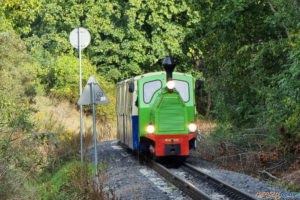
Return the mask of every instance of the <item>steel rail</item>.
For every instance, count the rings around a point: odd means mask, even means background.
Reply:
[[[190,164],[185,162],[184,165],[185,166],[195,172],[205,177],[205,178],[217,183],[219,185],[231,191],[236,194],[237,194],[241,197],[248,200],[255,200],[257,199],[253,196],[238,189],[237,188],[230,185],[210,175],[205,173],[196,167]]]
[[[212,200],[209,196],[201,191],[193,184],[187,180],[184,179],[178,176],[171,172],[167,168],[151,159],[147,156],[143,154],[136,154],[124,144],[119,141],[118,144],[119,145],[126,150],[129,151],[135,155],[137,159],[142,159],[146,164],[157,172],[167,180],[169,181],[190,197],[195,200]]]
[[[129,151],[134,154],[139,159],[141,159],[145,161],[147,165],[153,169],[157,172],[167,180],[177,187],[182,191],[195,200],[214,200],[207,194],[206,194],[197,188],[194,184],[187,180],[173,173],[164,166],[155,161],[151,159],[150,160],[148,156],[141,154],[136,154],[130,149],[127,146],[120,142],[118,142],[118,144],[128,151]],[[256,200],[256,198],[232,186],[231,186],[224,182],[203,172],[196,167],[190,164],[185,162],[183,165],[205,178],[214,182],[218,185],[236,194],[243,199],[252,200]]]
[[[193,199],[198,200],[212,200],[209,196],[201,191],[193,184],[191,182],[180,177],[171,172],[167,168],[160,164],[152,160],[149,163],[150,166],[161,175],[166,179],[176,186],[181,190],[184,192]]]

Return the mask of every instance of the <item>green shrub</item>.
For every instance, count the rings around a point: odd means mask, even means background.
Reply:
[[[38,76],[42,84],[44,84],[45,88],[49,89],[49,93],[56,98],[63,99],[76,103],[79,98],[79,69],[78,58],[71,55],[64,55],[58,57],[55,62],[53,62],[51,66],[45,67],[41,67],[37,64],[37,70]],[[106,78],[98,74],[95,66],[91,64],[88,59],[82,59],[82,84],[83,90],[90,76],[93,75],[97,80],[107,96],[109,97],[110,103],[104,106],[103,105],[97,106],[97,112],[100,117],[105,119],[115,119],[115,84],[106,81]],[[85,107],[88,112],[91,107]]]
[[[58,199],[56,200],[65,199],[104,199],[105,197],[103,190],[103,181],[100,174],[98,181],[100,186],[99,189],[95,191],[95,183],[93,178],[94,174],[94,165],[91,163],[82,163],[78,161],[73,161],[66,164],[60,169],[54,175],[50,177],[49,181],[43,183],[41,189],[41,199]],[[100,165],[99,166],[98,170],[102,170],[104,166]],[[96,196],[98,198],[93,198]]]
[[[32,178],[38,170],[41,157],[36,148],[37,144],[32,132],[34,125],[32,118],[33,109],[31,104],[36,93],[34,81],[35,77],[31,70],[30,56],[27,54],[25,46],[21,39],[12,32],[0,32],[0,118],[0,197],[6,199],[21,197],[25,193],[27,192],[24,187],[26,180]]]

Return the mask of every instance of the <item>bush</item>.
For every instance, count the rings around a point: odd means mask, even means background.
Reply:
[[[64,99],[76,103],[79,98],[79,75],[78,58],[70,55],[64,55],[58,57],[54,63],[50,66],[43,68],[37,68],[38,73],[41,83],[44,83],[45,87],[49,89],[49,93],[54,97],[60,99]],[[115,120],[115,84],[113,83],[107,82],[105,78],[97,73],[96,67],[90,63],[88,59],[82,59],[82,82],[83,90],[90,76],[93,75],[97,80],[107,96],[109,97],[110,103],[104,106],[97,106],[97,112],[99,117],[103,120]],[[86,111],[90,111],[90,107],[85,107]]]
[[[41,157],[37,150],[36,140],[33,139],[32,128],[33,130],[34,124],[32,117],[33,110],[31,102],[32,102],[35,95],[35,91],[34,76],[31,72],[30,65],[30,58],[26,51],[26,47],[19,37],[18,37],[12,32],[1,32],[0,35],[0,118],[0,194],[1,198],[8,199],[22,196],[26,191],[25,185],[28,178],[32,178],[38,170]]]
[[[103,176],[101,172],[104,166],[99,166],[100,174],[97,178],[99,183],[98,188],[93,177],[94,171],[94,165],[91,163],[82,163],[77,161],[73,161],[66,164],[58,171],[52,176],[48,182],[43,183],[41,199],[108,199],[108,197],[103,191]]]
[[[247,173],[253,175],[258,175],[259,170],[266,170],[271,173],[279,176],[288,170],[297,170],[300,166],[300,161],[299,156],[300,150],[299,139],[295,136],[291,134],[287,134],[283,129],[279,131],[271,127],[261,127],[245,129],[237,128],[227,124],[219,124],[215,130],[209,134],[202,133],[200,142],[197,149],[198,153],[202,159],[210,160],[216,162],[226,169]]]

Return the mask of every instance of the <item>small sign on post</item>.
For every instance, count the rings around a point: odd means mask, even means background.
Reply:
[[[73,47],[77,49],[82,49],[86,48],[89,44],[91,40],[91,37],[89,31],[84,28],[80,27],[73,29],[70,34],[69,39],[70,42]]]
[[[94,142],[94,146],[95,166],[95,175],[96,177],[98,173],[97,170],[98,161],[97,152],[97,138],[96,127],[95,108],[95,104],[108,104],[109,102],[109,100],[100,86],[96,79],[92,76],[91,76],[88,81],[83,91],[83,92],[78,101],[77,104],[82,106],[83,105],[88,105],[92,104],[93,106],[93,126]]]
[[[81,96],[82,92],[82,87],[81,68],[81,49],[82,49],[86,48],[89,44],[91,39],[90,33],[85,29],[81,27],[79,27],[72,30],[69,37],[69,40],[71,44],[74,48],[78,49],[79,63],[79,93]],[[80,105],[80,144],[81,158],[81,162],[83,162],[83,129],[82,110],[82,105]]]
[[[94,98],[94,104],[108,104],[109,102],[109,100],[102,89],[97,81],[94,77],[95,76],[91,76],[88,81],[84,89],[82,94],[79,99],[77,103],[79,105],[89,105],[93,104],[91,94],[91,89],[90,85],[92,84],[94,85],[93,89],[94,95],[95,93],[93,100]]]

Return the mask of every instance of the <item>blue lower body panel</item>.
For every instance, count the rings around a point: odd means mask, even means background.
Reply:
[[[138,150],[139,146],[139,119],[137,115],[133,115],[135,116],[132,116],[132,130],[133,150]]]

